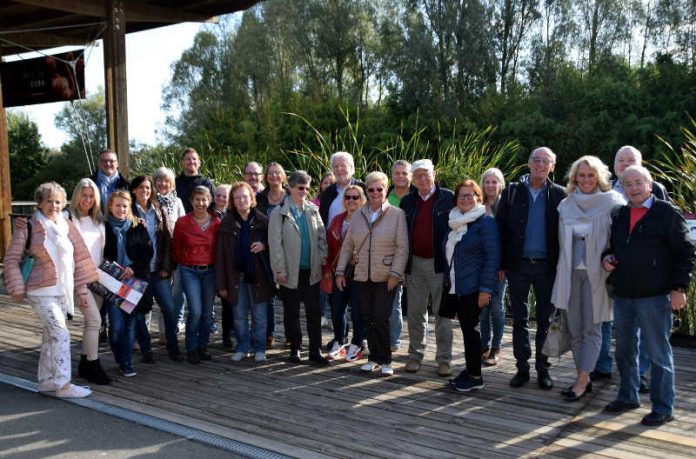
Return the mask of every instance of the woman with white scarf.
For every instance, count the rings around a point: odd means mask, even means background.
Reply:
[[[612,320],[612,303],[604,286],[608,273],[601,268],[601,254],[607,247],[609,241],[612,209],[625,203],[621,195],[611,189],[609,168],[596,156],[583,156],[574,162],[568,175],[567,196],[559,205],[559,235],[560,253],[551,300],[555,307],[566,311],[572,351],[578,375],[573,385],[560,392],[566,401],[578,401],[592,390],[590,373],[594,368],[601,346],[601,322]]]
[[[497,287],[498,280],[497,275],[500,263],[500,242],[497,226],[494,218],[486,213],[486,209],[482,202],[482,193],[480,187],[472,180],[466,180],[461,182],[455,189],[456,206],[449,212],[449,231],[445,243],[445,253],[449,268],[449,280],[450,288],[446,293],[457,295],[457,314],[463,334],[465,351],[466,368],[455,378],[449,382],[457,392],[467,392],[474,389],[482,389],[484,385],[481,371],[482,359],[480,334],[477,328],[481,309],[489,305],[492,294]]]
[[[43,334],[38,372],[38,391],[42,393],[53,393],[60,398],[82,398],[91,394],[90,388],[71,384],[70,334],[66,324],[66,316],[74,314],[75,304],[84,309],[88,304],[87,284],[97,280],[97,272],[84,241],[73,223],[64,217],[61,212],[66,202],[66,191],[54,181],[39,185],[34,194],[38,207],[30,221],[30,227],[16,228],[4,261],[6,286],[15,302],[21,302],[25,295],[42,322]],[[21,270],[22,257],[30,229],[31,233],[29,253],[36,260],[25,285]]]

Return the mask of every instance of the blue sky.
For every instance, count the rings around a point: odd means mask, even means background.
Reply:
[[[161,99],[162,89],[168,82],[171,76],[171,64],[179,58],[184,50],[190,47],[197,32],[202,24],[184,23],[142,32],[128,34],[126,38],[127,73],[128,84],[129,138],[141,143],[155,144],[158,138],[157,133],[164,121],[165,115],[161,108]],[[66,103],[49,103],[8,109],[8,111],[24,111],[37,124],[44,144],[50,148],[59,148],[66,139],[65,134],[54,126],[54,117]],[[103,47],[101,41],[85,51],[86,62],[85,75],[88,96],[96,91],[99,86],[104,86]],[[76,48],[59,48],[52,50],[42,51],[48,55]],[[36,53],[21,55],[25,58],[36,57]],[[16,60],[8,57],[7,61]]]

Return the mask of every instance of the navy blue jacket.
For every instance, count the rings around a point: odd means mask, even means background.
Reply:
[[[607,281],[613,288],[614,295],[626,298],[643,298],[665,294],[680,288],[688,289],[695,257],[695,248],[689,237],[689,232],[684,218],[676,207],[665,201],[655,198],[649,210],[636,224],[633,230],[629,235],[630,206],[620,206],[612,211],[612,220],[610,244],[604,255],[613,253],[616,257],[617,265]]]
[[[524,176],[518,183],[511,183],[503,190],[498,205],[496,216],[501,242],[502,253],[500,270],[518,269],[521,263],[526,235],[526,230],[529,206],[529,192],[527,182],[528,176]],[[565,189],[547,179],[545,224],[546,234],[546,245],[547,253],[546,262],[547,272],[550,274],[555,272],[559,254],[559,242],[558,238],[559,216],[557,208],[560,203],[566,196]]]
[[[436,273],[441,273],[445,271],[447,266],[443,250],[438,250],[449,230],[448,222],[450,210],[454,207],[455,201],[453,192],[449,189],[441,188],[436,185],[435,196],[435,201],[433,205],[433,213],[432,217],[433,231],[434,268]],[[414,191],[404,196],[400,203],[400,207],[406,214],[407,225],[409,238],[409,247],[411,248],[412,235],[413,227],[418,207],[417,203],[420,198],[418,190],[416,188]],[[407,266],[405,272],[411,274],[412,256],[412,251],[410,249]]]
[[[498,282],[498,273],[500,262],[500,253],[501,249],[497,226],[494,217],[484,215],[468,225],[467,232],[455,246],[452,263],[455,274],[455,292],[459,296],[481,291],[491,293],[496,290]],[[444,254],[447,238],[445,237],[442,248]]]

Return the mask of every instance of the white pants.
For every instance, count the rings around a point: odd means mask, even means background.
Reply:
[[[71,381],[70,335],[66,323],[65,315],[60,304],[65,301],[63,296],[34,296],[28,295],[28,300],[41,320],[43,328],[43,333],[38,370],[38,384],[51,385],[57,389],[61,388]]]

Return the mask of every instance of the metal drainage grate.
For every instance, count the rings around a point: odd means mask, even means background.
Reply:
[[[107,404],[88,398],[82,399],[61,399],[68,402],[125,420],[133,422],[197,442],[218,448],[250,459],[289,459],[290,457],[268,450],[196,429],[141,413]],[[20,378],[0,373],[0,382],[12,385],[16,387],[34,392],[38,392],[36,383]]]

